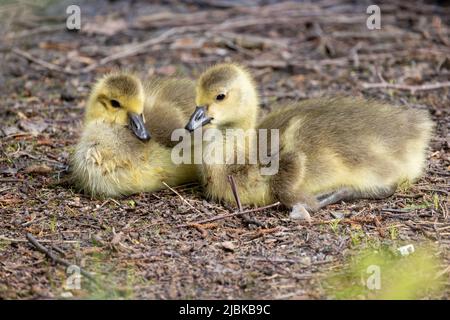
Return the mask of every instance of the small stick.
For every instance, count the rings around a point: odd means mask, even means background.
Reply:
[[[94,211],[100,210],[102,208],[107,204],[110,202],[114,202],[114,203],[119,206],[122,204],[116,200],[112,198],[109,198],[103,202],[100,206],[94,209]]]
[[[60,258],[41,244],[40,245],[39,241],[35,238],[29,233],[27,233],[26,236],[27,240],[39,251],[43,253],[55,262],[67,267],[73,265],[75,265],[64,259]],[[98,281],[89,273],[82,269],[81,267],[77,266],[79,269],[81,274],[94,283],[98,285],[99,285]]]
[[[164,182],[162,182],[167,188],[173,192],[184,202],[191,208],[195,211],[201,214],[202,214],[202,212],[196,208],[191,204],[179,193],[174,189]]]
[[[0,194],[7,191],[13,189],[10,187],[5,187],[7,188],[0,189]]]
[[[385,236],[385,232],[382,225],[377,217],[378,216],[374,216],[374,222],[378,231],[379,235],[384,238]]]
[[[412,223],[408,222],[405,222],[405,226],[406,225],[411,228],[411,229],[415,231],[419,231],[423,233],[424,235],[425,236],[430,239],[435,241],[437,240],[436,236],[433,235],[429,232],[423,229],[416,226]]]
[[[175,226],[175,227],[179,228],[186,227],[191,227],[193,223],[194,224],[200,224],[207,223],[215,221],[232,217],[239,216],[243,214],[256,212],[260,211],[280,205],[280,202],[275,202],[277,203],[272,204],[262,207],[246,210],[244,211],[227,214],[225,214],[211,218],[188,223]]]
[[[233,195],[237,204],[239,212],[243,210],[239,195],[237,189],[236,183],[234,177],[231,175],[229,175],[228,178],[229,183],[230,183]]]
[[[23,57],[26,59],[50,70],[67,73],[68,74],[75,75],[78,73],[69,70],[65,70],[65,69],[57,65],[32,56],[32,55],[26,52],[16,48],[13,48],[12,51],[13,52],[18,55]]]
[[[97,63],[95,63],[83,69],[81,69],[79,73],[86,73],[92,71],[98,67],[119,59],[122,59],[142,53],[149,47],[163,42],[169,38],[174,35],[180,34],[191,31],[191,32],[200,31],[202,27],[194,26],[185,26],[181,27],[175,27],[167,30],[163,32],[157,37],[153,37],[145,41],[136,44],[121,51],[108,56],[102,59]]]
[[[0,236],[0,241],[15,242],[28,242],[28,240],[26,239],[11,238],[1,235]],[[73,240],[42,240],[39,242],[44,243],[79,243],[79,241]]]
[[[59,31],[65,27],[64,23],[63,25],[59,24],[57,25],[46,25],[29,30],[27,30],[19,32],[11,32],[6,35],[7,40],[8,39],[16,39],[29,36],[34,35],[41,33],[43,33]]]
[[[384,212],[402,213],[408,213],[412,211],[411,209],[403,209],[387,208],[382,208],[381,211]]]
[[[242,205],[238,192],[235,180],[233,176],[229,174],[228,179],[228,180],[231,186],[232,192],[239,210],[237,211],[242,212],[243,210]],[[251,218],[246,214],[242,214],[241,217],[248,225],[250,224],[254,224],[261,227],[264,227],[264,224],[256,220]]]
[[[1,177],[0,182],[23,182],[25,181],[21,179],[9,178],[2,178]]]
[[[4,236],[1,236],[0,234],[0,241],[15,242],[28,242],[28,240],[24,239],[9,238]]]
[[[439,278],[450,271],[450,266],[448,266],[448,267],[441,271],[437,272],[434,278],[434,279],[438,279]]]
[[[430,84],[416,85],[394,84],[389,83],[385,82],[379,83],[362,83],[362,85],[364,89],[376,88],[388,88],[400,90],[409,91],[413,94],[418,91],[433,90],[448,87],[450,87],[450,81],[446,82]]]
[[[27,222],[22,223],[21,225],[22,227],[26,227],[32,224],[46,219],[48,217],[40,217],[42,218],[37,218]]]
[[[250,235],[250,239],[253,240],[263,236],[267,234],[274,233],[280,231],[280,228],[278,227],[274,227],[276,228],[263,229],[259,229],[255,232],[250,232],[250,234],[243,234],[243,236],[248,235]]]

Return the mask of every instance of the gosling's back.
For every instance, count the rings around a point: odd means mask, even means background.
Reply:
[[[145,83],[146,100],[144,113],[146,120],[146,126],[156,141],[168,147],[173,147],[177,142],[171,141],[171,134],[176,129],[182,129],[195,108],[195,86],[193,80],[182,78],[159,78],[155,77]]]
[[[361,190],[395,185],[404,180],[413,181],[421,175],[425,164],[426,151],[434,125],[425,111],[393,106],[375,101],[356,98],[332,98],[328,99],[310,99],[274,111],[261,121],[259,128],[280,129],[281,154],[288,152],[301,152],[306,160],[303,189],[315,193],[343,186],[352,186]]]

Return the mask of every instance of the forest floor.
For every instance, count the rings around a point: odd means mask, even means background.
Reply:
[[[13,4],[1,5],[0,81],[0,299],[97,298],[215,299],[224,298],[245,299],[424,298],[450,299],[450,229],[449,213],[450,151],[450,7],[441,7],[430,2],[381,1],[381,30],[367,30],[367,4],[333,0],[322,0],[310,3],[266,1],[259,5],[254,1],[139,1],[74,1],[81,7],[81,31],[75,32],[66,30],[66,1],[38,1],[36,6]],[[362,96],[412,108],[428,109],[437,126],[427,156],[427,172],[417,183],[385,200],[364,200],[330,206],[313,215],[311,223],[291,221],[287,210],[277,207],[254,212],[251,216],[262,225],[248,224],[238,216],[202,223],[194,223],[237,210],[204,199],[200,185],[192,184],[152,193],[143,193],[120,199],[96,200],[58,182],[67,173],[69,156],[80,134],[83,111],[94,78],[118,67],[132,69],[143,75],[183,75],[195,79],[208,65],[223,61],[237,61],[249,67],[259,85],[262,109],[269,111],[274,103],[328,95]],[[74,277],[76,270],[49,258],[32,245],[28,233],[54,254],[92,274],[94,281],[82,276],[79,290]],[[381,288],[370,287],[373,266],[381,268]],[[402,257],[397,248],[412,244],[416,252]]]

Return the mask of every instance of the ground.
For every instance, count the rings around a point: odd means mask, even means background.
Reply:
[[[230,298],[296,299],[373,298],[449,298],[450,226],[448,210],[450,170],[450,8],[436,2],[378,1],[381,9],[381,30],[369,30],[366,24],[368,3],[324,0],[309,3],[265,1],[202,1],[95,1],[75,1],[81,9],[81,31],[66,30],[66,7],[74,1],[38,1],[35,6],[2,2],[0,13],[2,21],[0,51],[2,57],[0,80],[1,104],[0,123],[0,299],[85,298],[155,298],[159,299]],[[427,168],[424,177],[408,188],[402,188],[388,199],[376,201],[364,200],[330,206],[314,215],[311,223],[290,221],[286,209],[275,207],[251,213],[261,225],[247,224],[238,215],[204,223],[191,223],[233,212],[237,210],[204,199],[200,185],[193,184],[153,193],[143,193],[120,199],[93,199],[62,183],[67,172],[69,156],[80,134],[84,105],[94,78],[118,67],[132,69],[144,75],[184,75],[195,79],[205,67],[220,61],[236,61],[248,66],[257,81],[262,99],[261,108],[268,111],[274,103],[328,95],[364,96],[399,105],[428,110],[437,126],[427,155]],[[28,233],[56,255],[92,274],[97,284],[83,276],[78,290],[73,270],[39,252],[26,237]],[[377,291],[363,285],[372,272],[365,268],[366,257],[381,258],[382,288]],[[414,271],[421,271],[422,282],[407,286],[406,295],[393,289],[398,279],[409,279],[401,270]],[[397,249],[411,243],[417,251],[401,258]]]

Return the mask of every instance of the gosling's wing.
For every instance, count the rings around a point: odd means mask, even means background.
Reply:
[[[384,154],[407,154],[410,142],[419,141],[422,146],[428,143],[433,125],[426,112],[387,104],[374,100],[370,100],[359,98],[339,97],[333,98],[310,99],[282,107],[270,113],[259,124],[259,128],[278,129],[283,142],[293,149],[299,149],[311,155],[322,152],[319,150],[326,150],[340,156],[346,162],[353,163],[358,159],[368,159],[373,155],[375,150]]]

